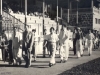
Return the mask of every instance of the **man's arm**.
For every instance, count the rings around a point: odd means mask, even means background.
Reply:
[[[65,41],[68,37],[68,31],[67,33],[66,31],[65,36],[63,40]]]
[[[32,40],[30,46],[30,50],[32,50],[32,48],[34,41],[34,36],[32,34]]]

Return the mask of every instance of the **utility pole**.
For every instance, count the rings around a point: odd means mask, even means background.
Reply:
[[[78,27],[78,4],[79,0],[77,0],[77,9],[76,14],[77,12],[76,16],[77,15],[76,19],[76,23]]]
[[[45,0],[43,0],[43,36],[44,34],[44,10]]]
[[[27,0],[25,0],[25,27],[23,28],[26,28],[27,22]]]
[[[67,13],[68,17],[68,20],[67,21],[69,25],[69,0],[68,1],[68,15]],[[66,25],[66,27],[67,27],[67,26]]]
[[[0,34],[2,31],[2,0],[0,0]]]

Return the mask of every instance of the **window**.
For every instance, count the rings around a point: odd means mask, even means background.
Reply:
[[[96,25],[98,22],[96,17],[95,20]]]
[[[100,25],[100,18],[98,22]]]

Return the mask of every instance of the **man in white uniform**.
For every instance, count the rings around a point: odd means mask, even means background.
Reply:
[[[89,30],[89,34],[86,35],[87,41],[88,49],[89,57],[92,53],[93,43],[94,36],[92,32],[90,31],[92,30]]]
[[[66,62],[68,60],[69,52],[69,41],[68,32],[66,28],[67,27],[63,27],[61,31],[59,36],[60,42],[61,49],[60,47],[61,53],[60,51],[61,61],[59,62],[63,63],[61,62]]]
[[[32,31],[31,43],[30,48],[30,53],[32,52],[34,57],[34,61],[36,61],[36,57],[38,52],[38,46],[39,48],[38,43],[38,36],[36,36],[36,30],[34,28]],[[30,55],[30,67],[31,65],[32,56]]]
[[[49,41],[49,45],[50,47],[48,48],[51,48],[52,54],[51,55],[51,59],[49,65],[50,67],[56,64],[55,59],[56,47],[56,43],[58,40],[58,38],[57,33],[56,35],[54,31],[56,30],[52,27],[50,29],[50,33],[46,39]],[[44,38],[45,38],[45,37],[44,36]]]

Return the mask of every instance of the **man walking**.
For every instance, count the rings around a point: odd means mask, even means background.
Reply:
[[[77,56],[79,59],[82,55],[83,57],[83,48],[82,41],[83,37],[81,31],[81,29],[79,27],[77,30],[78,33],[76,35],[76,44]]]
[[[73,47],[74,55],[76,55],[76,36],[77,32],[75,28],[74,30],[73,37]]]
[[[62,51],[60,53],[61,57],[61,61],[59,62],[63,63],[61,62],[66,62],[68,60],[69,54],[69,41],[68,32],[66,28],[67,27],[63,27],[61,31],[59,36],[60,42],[60,46],[61,46],[60,50]]]
[[[50,29],[50,33],[47,38],[46,36],[46,38],[49,42],[49,46],[51,47],[49,47],[52,53],[49,65],[50,67],[56,64],[55,58],[56,48],[56,42],[58,41],[58,37],[56,33],[55,35],[55,30],[52,26]],[[44,38],[45,38],[45,37],[44,36]]]
[[[23,33],[23,43],[22,50],[25,51],[25,56],[23,56],[24,59],[26,63],[25,67],[28,68],[30,64],[29,61],[30,63],[29,58],[30,56],[29,55],[30,51],[29,53],[30,46],[31,34],[32,33],[30,33],[28,28],[30,27],[26,26],[26,28],[24,32]],[[22,51],[22,53],[23,53],[23,52]]]
[[[88,40],[87,46],[88,44],[88,49],[89,57],[92,53],[93,43],[94,36],[92,32],[90,31],[92,30],[89,30],[89,34],[86,35],[86,38],[88,39],[87,42]]]

